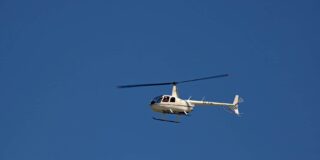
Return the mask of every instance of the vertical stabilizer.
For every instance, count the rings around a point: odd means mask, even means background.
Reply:
[[[233,105],[238,105],[239,101],[239,95],[236,95],[233,102]]]
[[[228,108],[230,109],[237,115],[241,114],[239,112],[238,106],[239,102],[239,95],[236,95],[233,102],[233,105]]]

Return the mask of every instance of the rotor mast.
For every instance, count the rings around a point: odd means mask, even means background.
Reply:
[[[172,96],[177,97],[179,97],[177,89],[177,83],[175,82],[171,83],[173,84],[172,91]]]

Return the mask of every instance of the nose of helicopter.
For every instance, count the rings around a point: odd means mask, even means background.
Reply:
[[[162,111],[161,106],[158,106],[160,105],[156,102],[155,101],[151,101],[150,106],[153,111],[157,112],[161,112]]]

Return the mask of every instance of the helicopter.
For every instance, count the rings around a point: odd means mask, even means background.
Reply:
[[[177,84],[187,83],[196,81],[212,79],[217,78],[227,77],[229,75],[227,74],[220,74],[222,75],[217,75],[206,77],[188,80],[159,83],[137,84],[129,85],[121,85],[117,87],[120,88],[125,88],[144,87],[155,86],[172,85],[172,91],[171,95],[163,94],[165,95],[156,96],[150,103],[151,108],[154,112],[158,112],[164,114],[169,114],[176,115],[176,120],[172,120],[161,118],[151,117],[155,120],[168,122],[179,123],[180,123],[179,118],[179,116],[184,115],[182,116],[187,116],[193,111],[194,107],[199,106],[220,106],[226,108],[234,114],[238,116],[240,115],[238,106],[241,101],[242,103],[242,99],[238,96],[240,95],[235,95],[234,99],[232,103],[226,103],[209,101],[199,100],[184,99],[180,98],[178,92],[177,88]]]

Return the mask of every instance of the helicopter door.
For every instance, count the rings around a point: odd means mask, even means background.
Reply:
[[[169,98],[171,97],[168,96],[164,96],[162,100],[162,102],[169,102]]]

